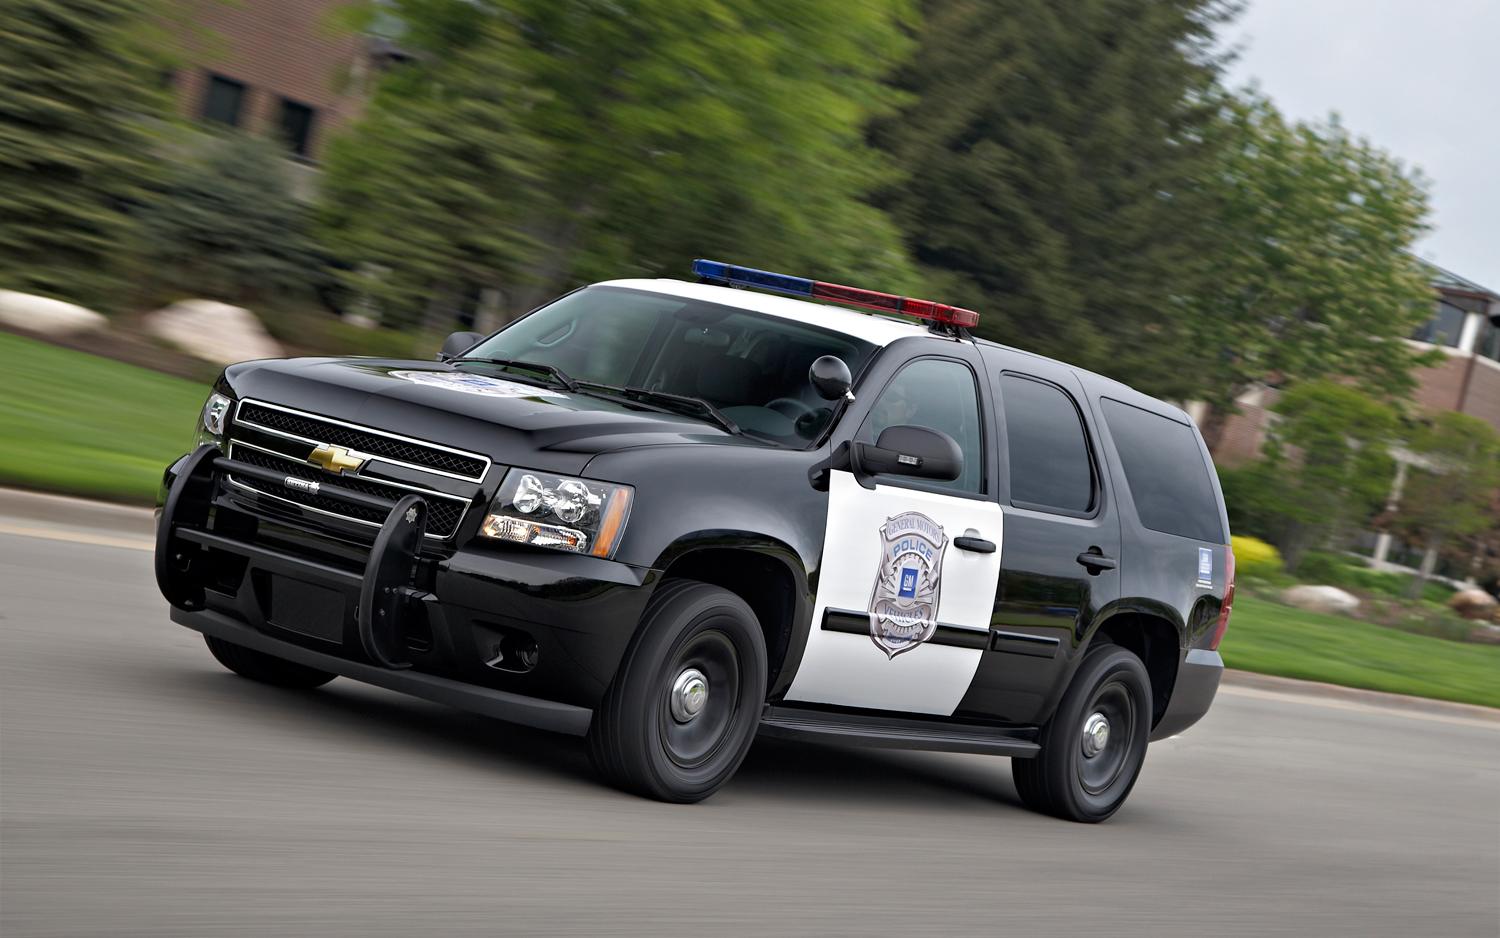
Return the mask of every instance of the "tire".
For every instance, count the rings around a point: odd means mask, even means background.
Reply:
[[[336,674],[312,668],[240,646],[212,636],[205,635],[206,642],[213,656],[228,669],[240,675],[262,683],[285,688],[308,689],[323,685],[335,678]]]
[[[1150,728],[1152,695],[1149,677],[1140,659],[1120,646],[1105,644],[1090,648],[1051,720],[1043,727],[1039,739],[1041,750],[1034,759],[1012,759],[1013,778],[1021,800],[1033,810],[1076,822],[1097,823],[1112,817],[1130,793],[1143,765]],[[1093,745],[1085,736],[1085,728],[1096,715],[1103,716],[1108,724],[1107,740],[1097,754],[1088,752]]]
[[[670,580],[657,589],[643,613],[641,623],[592,722],[588,738],[591,763],[610,784],[636,794],[670,803],[694,803],[709,797],[735,773],[753,740],[763,707],[767,676],[767,656],[758,618],[742,599],[722,588],[691,580]],[[692,696],[692,671],[697,671],[706,686],[702,698]],[[674,690],[680,679],[686,681],[682,695]]]

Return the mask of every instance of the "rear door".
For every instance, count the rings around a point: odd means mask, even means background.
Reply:
[[[986,458],[989,409],[982,363],[971,344],[932,342],[943,352],[906,360],[879,392],[854,439],[873,443],[887,426],[914,425],[942,431],[957,440],[964,457],[964,473],[954,482],[934,483],[878,474],[874,490],[863,488],[848,470],[831,472],[829,511],[812,626],[797,674],[785,697],[791,700],[927,714],[952,715],[970,684],[986,644],[1002,546],[1002,512],[988,494],[992,484]]]
[[[1100,439],[1085,414],[1083,389],[1071,370],[1060,364],[1009,351],[984,347],[999,423],[1000,463],[999,498],[1005,509],[1005,548],[990,622],[995,632],[957,713],[1027,723],[1043,718],[1060,696],[1080,641],[1104,609],[1120,597],[1121,539],[1119,515],[1103,480]]]
[[[1155,613],[1198,638],[1215,623],[1226,584],[1227,535],[1208,451],[1184,414],[1150,399],[1124,393],[1098,399],[1107,444],[1111,447],[1114,483],[1125,518],[1124,549],[1132,560],[1121,585],[1131,607]]]

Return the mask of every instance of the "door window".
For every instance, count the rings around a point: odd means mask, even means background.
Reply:
[[[1008,445],[1012,504],[1020,507],[1080,516],[1092,510],[1094,498],[1093,471],[1081,418],[1071,397],[1054,385],[1014,374],[1004,374],[1001,381]]]
[[[978,494],[983,491],[983,442],[980,429],[977,389],[974,374],[967,365],[948,359],[922,359],[905,365],[878,398],[866,423],[870,441],[877,441],[881,432],[891,426],[912,425],[940,431],[952,437],[958,444],[963,455],[963,470],[958,479],[948,482],[922,480],[923,484],[956,491]]]

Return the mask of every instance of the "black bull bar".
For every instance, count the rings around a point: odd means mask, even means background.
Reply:
[[[202,555],[205,548],[216,548],[280,566],[289,565],[306,572],[320,572],[344,586],[357,578],[361,585],[357,615],[360,643],[371,660],[385,669],[398,670],[412,667],[401,655],[401,620],[408,598],[420,595],[409,586],[424,533],[428,504],[415,494],[393,501],[356,492],[334,484],[315,482],[228,458],[213,444],[202,444],[183,461],[168,494],[158,526],[155,554],[155,574],[162,593],[174,607],[191,613],[206,610]],[[362,578],[351,573],[216,534],[207,530],[216,471],[255,479],[387,514],[373,545]]]

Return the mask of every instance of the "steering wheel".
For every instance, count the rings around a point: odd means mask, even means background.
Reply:
[[[769,409],[775,410],[790,419],[795,420],[800,417],[814,413],[814,409],[803,401],[790,397],[780,397],[770,401],[763,406]],[[795,413],[788,413],[777,405],[788,405]]]

